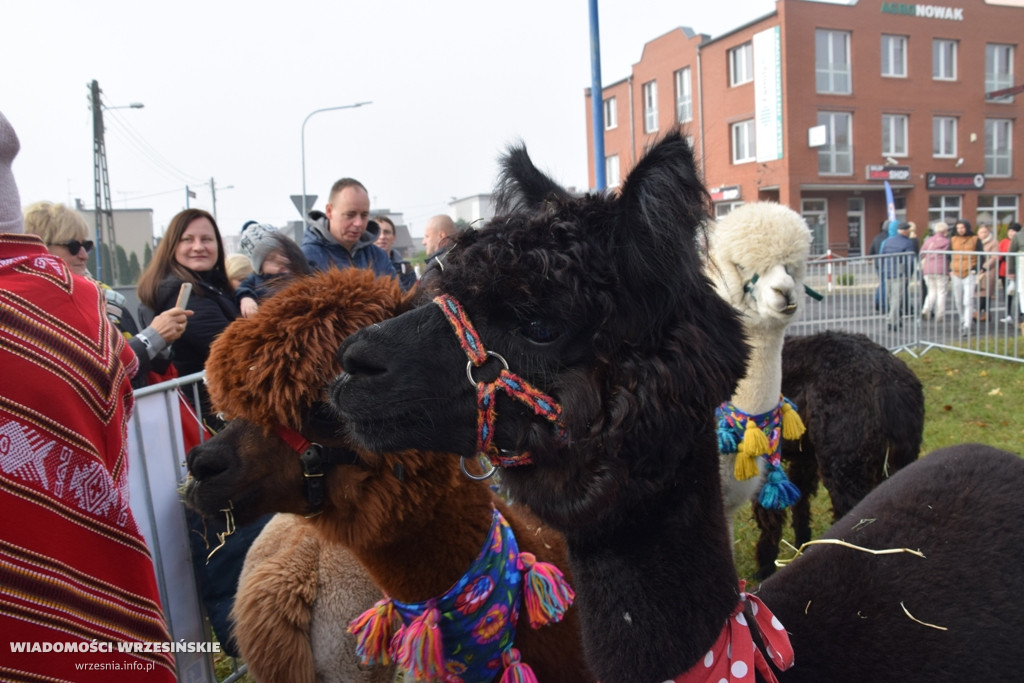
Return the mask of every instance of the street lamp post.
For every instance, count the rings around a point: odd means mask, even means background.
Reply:
[[[305,222],[308,210],[306,188],[305,155],[305,150],[304,133],[306,124],[310,118],[316,114],[323,112],[345,109],[356,108],[366,105],[372,104],[371,100],[352,104],[330,107],[318,109],[311,112],[306,116],[302,124],[301,131],[301,148],[302,170],[302,193],[301,208],[302,220]]]

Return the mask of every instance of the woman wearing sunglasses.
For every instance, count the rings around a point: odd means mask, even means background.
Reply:
[[[139,368],[132,382],[134,388],[145,386],[147,373],[151,370],[163,372],[170,361],[170,345],[181,336],[191,313],[180,308],[172,308],[155,317],[150,325],[140,332],[135,320],[126,307],[127,301],[123,295],[101,283],[96,283],[105,294],[108,318],[127,339],[129,345],[139,359]],[[91,278],[87,268],[88,257],[95,243],[88,239],[88,225],[80,214],[62,204],[47,202],[39,202],[24,208],[25,233],[37,235],[46,244],[48,251],[64,260],[73,274]]]

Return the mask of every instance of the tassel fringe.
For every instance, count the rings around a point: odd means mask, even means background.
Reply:
[[[398,665],[411,674],[415,680],[438,680],[444,671],[444,658],[441,634],[439,626],[440,612],[432,603],[425,611],[397,632],[392,641],[392,655]]]
[[[787,399],[784,399],[782,409],[782,434],[784,439],[789,440],[795,440],[800,438],[805,433],[806,428],[793,403]]]
[[[757,476],[759,472],[757,461],[758,457],[769,454],[770,446],[768,439],[753,419],[747,419],[743,439],[738,448],[734,468],[734,476],[741,481]]]
[[[759,503],[763,508],[773,510],[780,510],[792,506],[800,497],[800,491],[788,478],[786,474],[778,464],[770,464],[766,479],[759,495]]]
[[[565,579],[563,574],[555,565],[545,562],[538,562],[532,553],[521,552],[517,560],[517,567],[523,574],[524,599],[531,628],[537,629],[547,624],[560,621],[568,608],[572,605],[575,595],[574,591]]]
[[[539,683],[531,667],[521,661],[520,654],[516,648],[509,648],[502,656],[502,661],[505,667],[505,670],[500,680],[500,683]]]
[[[401,622],[390,599],[385,598],[379,601],[372,607],[350,622],[348,632],[356,637],[356,651],[364,666],[377,665],[391,665],[390,643]]]

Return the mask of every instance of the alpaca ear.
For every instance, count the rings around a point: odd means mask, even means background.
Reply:
[[[655,297],[663,301],[665,306],[674,306],[680,291],[698,284],[696,279],[701,277],[701,265],[697,239],[703,237],[708,219],[709,198],[697,171],[692,148],[678,131],[674,131],[653,146],[625,179],[618,201],[618,217],[609,228],[613,257],[617,259],[629,282],[648,298]]]
[[[496,190],[496,209],[499,214],[509,214],[539,208],[546,200],[569,198],[568,193],[559,185],[549,177],[536,168],[529,156],[524,145],[520,143],[509,147],[508,151],[500,160],[500,172]]]

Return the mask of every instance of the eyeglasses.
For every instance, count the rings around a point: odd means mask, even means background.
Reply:
[[[80,249],[84,248],[88,253],[94,248],[94,242],[90,240],[86,240],[81,242],[77,240],[71,240],[64,243],[51,243],[47,246],[60,246],[65,247],[72,256],[77,255]]]

